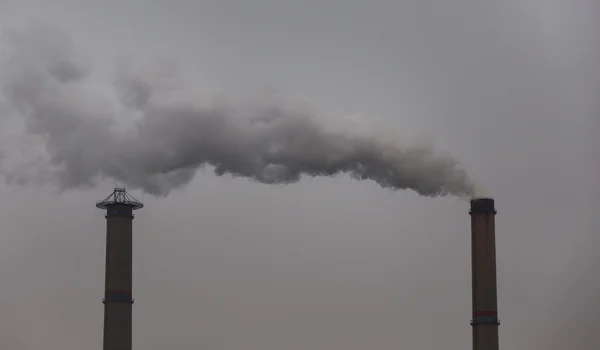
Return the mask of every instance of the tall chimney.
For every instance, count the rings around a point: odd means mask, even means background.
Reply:
[[[132,350],[132,306],[133,302],[132,293],[132,231],[133,211],[142,208],[143,204],[128,194],[124,188],[115,188],[111,195],[96,204],[98,208],[106,210],[107,229],[106,234],[105,292],[103,301],[104,305],[104,323],[103,350]]]
[[[493,198],[475,198],[470,201],[471,231],[472,277],[472,308],[473,314],[471,322],[473,333],[473,350],[499,350],[498,327],[500,323],[497,314],[497,289],[496,266],[495,237],[495,218],[496,212]]]

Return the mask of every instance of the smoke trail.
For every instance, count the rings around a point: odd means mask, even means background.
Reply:
[[[28,135],[35,135],[42,140],[44,159],[34,161],[36,171],[24,171],[22,167],[2,166],[6,178],[21,182],[52,179],[63,189],[94,185],[98,179],[108,177],[155,195],[167,195],[170,191],[191,181],[199,168],[208,165],[213,167],[217,175],[229,174],[268,184],[284,184],[299,181],[302,176],[329,176],[345,173],[357,179],[374,181],[384,188],[397,189],[411,189],[425,196],[451,195],[468,196],[473,194],[474,188],[467,175],[454,158],[436,152],[431,147],[419,146],[406,147],[373,134],[348,132],[325,127],[314,115],[296,109],[270,105],[238,108],[234,103],[198,103],[196,98],[170,98],[176,95],[158,79],[120,69],[111,86],[118,98],[112,105],[106,101],[94,100],[90,88],[90,71],[77,60],[73,46],[63,33],[54,28],[42,27],[19,32],[6,32],[3,49],[8,50],[0,65],[3,97],[23,122]],[[115,128],[123,119],[118,117],[122,113],[138,114],[131,129]]]

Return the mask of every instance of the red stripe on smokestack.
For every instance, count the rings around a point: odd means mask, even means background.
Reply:
[[[490,316],[496,317],[497,315],[497,311],[491,311],[487,310],[485,311],[474,311],[473,313],[473,317]]]
[[[105,293],[106,294],[120,295],[124,295],[131,296],[132,294],[132,292],[131,291],[123,290],[106,290]]]

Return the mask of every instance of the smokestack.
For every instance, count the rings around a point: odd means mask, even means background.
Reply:
[[[496,211],[493,198],[473,198],[471,202],[471,209],[469,213],[471,217],[471,257],[473,300],[473,318],[470,323],[473,328],[473,350],[498,350],[498,326],[500,322],[498,318],[498,300],[496,280],[496,243],[495,220]]]
[[[128,194],[124,188],[116,188],[111,195],[96,204],[98,208],[106,210],[106,216],[107,224],[105,282],[104,311],[104,323],[103,350],[132,350],[132,306],[133,302],[132,293],[132,231],[133,211],[142,208],[143,204]]]
[[[473,332],[473,350],[499,350],[498,326],[500,322],[497,313],[497,290],[496,267],[495,238],[495,218],[496,212],[493,198],[475,198],[470,201],[471,206],[470,213],[471,218],[472,288],[472,305],[473,317],[471,321]]]

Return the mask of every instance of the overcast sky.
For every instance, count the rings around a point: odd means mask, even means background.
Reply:
[[[325,113],[372,116],[407,135],[433,140],[437,148],[455,155],[474,179],[496,200],[500,336],[502,349],[596,349],[600,341],[595,325],[600,321],[597,303],[600,294],[599,251],[600,141],[600,98],[600,7],[595,0],[510,0],[498,1],[358,0],[82,1],[0,0],[0,22],[6,27],[23,28],[37,21],[58,27],[70,37],[77,52],[93,70],[94,88],[99,95],[107,93],[115,66],[125,61],[136,65],[170,62],[200,92],[234,97],[275,93],[306,103]],[[190,184],[161,199],[138,191],[131,192],[147,205],[134,219],[134,349],[278,350],[463,349],[471,348],[470,222],[467,202],[453,197],[433,199],[408,191],[386,191],[370,181],[358,181],[345,177],[306,179],[288,186],[270,186],[228,176],[218,177],[209,169],[199,172]],[[105,228],[104,215],[93,204],[110,193],[115,182],[107,179],[94,188],[58,192],[53,185],[0,185],[0,348],[8,350],[100,349],[102,341]],[[1,140],[4,148],[13,139]]]

